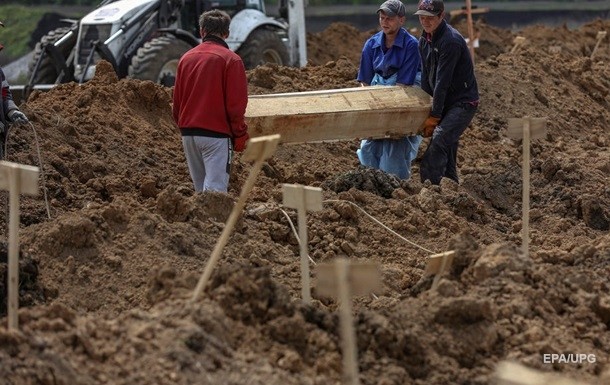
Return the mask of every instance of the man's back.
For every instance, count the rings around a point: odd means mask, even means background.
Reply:
[[[245,77],[245,69],[240,57],[229,49],[215,42],[207,41],[186,52],[181,59],[178,67],[176,83],[174,90],[174,103],[179,107],[177,119],[180,128],[199,128],[230,135],[231,131],[226,117],[235,113],[243,115],[247,102],[247,81]]]

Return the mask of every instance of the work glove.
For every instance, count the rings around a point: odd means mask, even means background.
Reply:
[[[421,135],[424,137],[431,137],[436,127],[440,121],[441,119],[436,117],[430,116],[425,120],[423,127],[421,131]]]
[[[25,124],[30,123],[25,115],[25,114],[18,110],[14,109],[10,111],[9,110],[8,116],[11,121],[12,122],[16,124]]]
[[[247,132],[243,135],[238,137],[235,137],[231,140],[233,140],[233,147],[234,151],[238,152],[242,152],[245,150],[247,141],[249,140],[249,136]]]

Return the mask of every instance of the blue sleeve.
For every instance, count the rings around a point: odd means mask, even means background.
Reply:
[[[359,71],[357,76],[357,80],[363,83],[370,84],[374,76],[373,59],[373,51],[371,47],[372,43],[371,40],[367,40],[363,48],[360,61]]]
[[[419,69],[420,63],[420,56],[418,48],[418,44],[416,40],[409,37],[410,38],[405,39],[406,42],[405,47],[405,54],[397,75],[397,83],[407,85],[414,85],[416,75]]]

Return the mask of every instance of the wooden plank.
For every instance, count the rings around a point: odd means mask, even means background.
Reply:
[[[417,134],[429,114],[431,106],[431,97],[420,88],[396,86],[370,86],[330,90],[250,96],[246,113],[249,134],[252,138],[265,135],[280,134],[282,143],[298,143],[343,140],[349,140],[357,138],[381,138]]]
[[[322,209],[322,188],[312,187],[294,184],[283,184],[283,204],[288,207],[297,209],[298,217],[298,225],[301,266],[302,299],[305,304],[310,304],[311,300],[310,279],[310,274],[308,257],[308,237],[306,221],[306,211],[318,211]]]
[[[381,289],[381,273],[377,264],[369,262],[352,262],[348,264],[347,278],[350,288],[350,294],[354,296],[362,296]],[[338,288],[337,286],[336,271],[337,268],[335,263],[325,263],[316,265],[316,272],[317,282],[316,286],[318,293],[324,296],[336,296]]]
[[[449,251],[437,254],[431,255],[428,257],[425,271],[425,275],[433,275],[440,274],[447,270],[451,266],[454,257],[455,251],[451,250],[453,251]],[[443,264],[443,259],[446,261]]]
[[[0,161],[0,189],[5,190],[11,190],[11,184],[10,177],[13,173],[17,173],[19,181],[18,192],[29,195],[37,195],[39,190],[38,181],[39,170],[38,167],[24,165],[6,161]]]
[[[272,135],[266,136],[249,139],[247,143],[246,148],[241,158],[246,161],[263,161],[271,157],[275,152],[280,141],[280,135],[276,134]]]
[[[294,184],[282,184],[283,192],[283,205],[290,208],[301,209],[309,211],[317,211],[322,210],[323,206],[322,201],[322,189],[317,187],[305,186]]]
[[[507,134],[510,138],[517,139],[522,139],[524,135],[524,130],[529,129],[529,136],[531,140],[536,139],[544,137],[546,133],[546,118],[530,118],[527,117],[523,118],[508,118]],[[526,121],[529,121],[529,127],[526,126]]]

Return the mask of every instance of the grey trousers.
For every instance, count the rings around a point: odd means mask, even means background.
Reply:
[[[214,191],[227,192],[228,188],[232,150],[230,138],[220,138],[200,136],[183,136],[182,141],[190,175],[192,179],[195,191],[199,192],[204,191]]]

